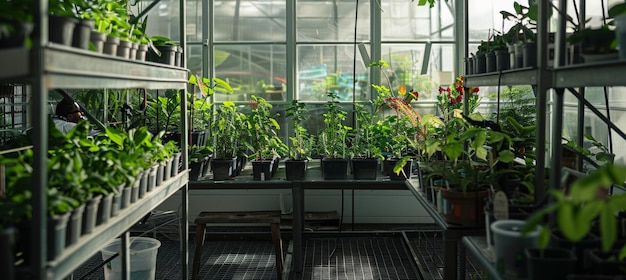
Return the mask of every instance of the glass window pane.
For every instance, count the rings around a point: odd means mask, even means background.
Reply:
[[[297,0],[296,5],[296,23],[298,41],[302,42],[321,41],[353,41],[355,38],[354,33],[355,19],[358,16],[356,41],[364,41],[369,39],[370,28],[369,1],[358,1],[359,7],[357,11],[356,7],[357,1],[355,0],[334,1],[318,0]]]
[[[453,38],[453,28],[454,20],[452,2],[446,3],[442,1],[432,8],[428,6],[417,6],[416,2],[403,0],[387,0],[381,1],[382,17],[382,22],[381,27],[383,40],[416,40],[439,39],[447,39],[449,40]]]
[[[326,93],[329,91],[335,92],[339,97],[340,101],[353,101],[353,90],[357,101],[369,100],[368,71],[362,61],[358,48],[355,53],[355,45],[300,45],[297,49],[298,54],[297,75],[297,89],[298,93],[297,98],[304,101],[324,101],[328,100]],[[353,87],[354,82],[354,73],[357,80],[356,87]]]
[[[235,94],[216,94],[215,100],[220,101],[226,100],[237,101],[244,101],[249,100],[249,96],[253,94],[257,96],[262,97],[269,101],[285,101],[285,93],[284,89],[286,81],[285,47],[281,45],[220,45],[215,47],[214,54],[215,76],[228,81],[235,91]]]
[[[147,19],[146,34],[149,36],[163,36],[168,38],[173,41],[180,42],[180,25],[179,2],[175,0],[162,0],[153,8],[147,13]],[[139,1],[136,6],[133,7],[132,10],[143,11],[148,5],[152,4],[152,1]],[[137,15],[138,15],[138,12],[132,12]]]
[[[215,41],[285,41],[286,35],[286,1],[262,0],[223,0],[214,2],[214,24],[213,28]]]
[[[187,46],[187,53],[186,51],[187,59],[187,67],[190,71],[190,74],[194,74],[199,75],[203,77],[208,77],[208,75],[203,74],[202,71],[203,60],[202,57],[202,45],[195,44],[191,44]]]
[[[390,67],[388,75],[390,77],[391,87],[385,80],[384,75],[382,78],[384,85],[396,91],[400,85],[404,85],[407,90],[416,90],[419,94],[419,101],[436,99],[437,90],[439,86],[447,86],[453,82],[453,45],[449,44],[433,44],[429,51],[425,44],[385,44],[381,46],[382,50],[382,59],[386,61]]]

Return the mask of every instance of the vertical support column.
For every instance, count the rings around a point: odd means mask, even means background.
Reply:
[[[381,58],[381,52],[382,30],[381,32],[382,18],[380,4],[378,0],[370,0],[370,58],[371,62],[378,62]],[[370,83],[377,84],[381,84],[381,77],[380,70],[376,67],[370,67]],[[371,91],[372,92],[371,97],[373,101],[376,98],[375,93]]]
[[[292,227],[293,235],[293,270],[297,273],[302,272],[303,268],[303,249],[302,251],[303,243],[304,215],[304,190],[302,187],[302,181],[292,181],[292,187],[293,213],[292,211],[293,219],[293,223]]]
[[[187,279],[189,274],[188,267],[189,258],[188,251],[189,234],[188,217],[188,182],[185,182],[181,190],[181,214],[180,231],[181,275],[181,279]],[[188,53],[186,38],[187,38],[186,25],[186,0],[179,0],[180,22],[180,44],[183,50],[181,58],[182,67],[187,69],[187,51]],[[182,165],[184,170],[188,170],[188,159],[189,131],[189,120],[185,117],[181,119],[181,131],[186,132],[181,134]],[[181,89],[181,115],[186,115],[188,105],[187,102],[187,88],[186,86]]]
[[[468,55],[468,16],[467,18],[468,9],[467,0],[463,0],[461,1],[455,1],[453,2],[455,14],[454,33],[454,37],[457,44],[455,44],[456,48],[454,55],[454,76],[460,75],[463,71],[461,67],[463,65],[463,61]],[[444,5],[440,1],[439,5]]]
[[[443,265],[444,265],[443,269],[444,275],[443,279],[451,279],[449,280],[457,279],[457,243],[456,236],[449,230],[444,230],[443,234],[444,244],[443,252],[444,256]]]
[[[297,54],[296,42],[297,38],[296,33],[296,20],[295,1],[286,1],[286,58],[287,64],[292,67],[287,67],[286,78],[286,89],[285,96],[287,103],[297,99],[296,90],[296,73],[298,66],[296,52]],[[286,135],[292,135],[294,130],[293,124],[290,123],[286,126],[287,130]]]
[[[128,231],[121,236],[120,249],[121,264],[122,272],[122,278],[123,280],[127,280],[131,279],[130,276],[130,256],[129,251],[130,241],[129,243],[130,235]]]
[[[48,1],[40,0],[33,0],[33,12],[34,28],[32,36],[33,42],[33,57],[31,65],[32,73],[34,77],[32,85],[32,104],[29,122],[33,124],[32,132],[34,161],[33,166],[32,193],[32,217],[31,226],[33,230],[30,237],[30,250],[33,279],[37,280],[46,279],[47,233],[47,177],[46,168],[47,164],[48,136],[48,88],[44,68],[45,60],[43,47],[47,45],[48,39]]]
[[[551,9],[551,4],[547,1],[538,1],[537,40],[537,84],[535,88],[536,102],[537,109],[536,114],[537,133],[536,136],[536,153],[535,194],[534,200],[536,204],[540,203],[543,199],[545,195],[547,186],[544,185],[546,158],[547,122],[546,118],[547,114],[547,98],[552,81],[551,72],[547,70],[547,48],[548,36],[547,32],[548,28],[548,9]]]

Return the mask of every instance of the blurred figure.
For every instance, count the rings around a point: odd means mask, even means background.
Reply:
[[[61,132],[65,134],[71,130],[76,124],[79,120],[84,119],[84,115],[77,103],[68,100],[64,98],[56,105],[55,115],[53,119],[55,125]]]

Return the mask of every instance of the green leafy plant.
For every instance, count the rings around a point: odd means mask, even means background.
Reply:
[[[270,111],[274,106],[263,98],[252,95],[249,103],[251,107],[251,111],[247,117],[247,127],[252,139],[251,140],[251,149],[256,152],[248,157],[250,158],[261,159],[270,159],[274,157],[279,157],[283,154],[287,153],[288,148],[282,141],[278,135],[278,131],[280,130],[280,126],[276,120],[279,114],[272,114]]]
[[[614,184],[622,185],[626,179],[626,167],[615,165],[609,163],[592,172],[587,176],[578,179],[565,189],[552,189],[549,194],[556,200],[537,211],[526,220],[523,231],[527,232],[539,224],[544,224],[539,240],[539,248],[545,248],[549,245],[551,228],[556,227],[567,240],[575,243],[580,241],[590,232],[593,220],[598,220],[601,240],[600,249],[604,252],[609,251],[615,243],[617,235],[617,220],[615,213],[626,210],[626,193],[617,193],[610,195],[606,194],[609,187]],[[619,252],[619,259],[626,259],[626,245]],[[550,219],[551,215],[555,219]]]
[[[374,134],[375,124],[375,115],[364,107],[362,104],[355,104],[355,114],[357,122],[357,126],[353,131],[353,135],[350,149],[351,157],[354,158],[378,158],[383,159],[383,157],[379,147],[376,146]]]
[[[347,117],[347,112],[343,109],[339,103],[337,94],[330,91],[326,93],[330,100],[325,105],[327,112],[323,114],[324,120],[324,127],[320,133],[319,136],[318,142],[325,157],[335,159],[342,158],[346,158],[346,153],[347,149],[346,144],[346,139],[348,132],[352,128],[343,124],[343,122]]]
[[[298,102],[298,100],[293,100],[286,110],[286,117],[291,120],[293,129],[293,135],[289,137],[291,144],[289,147],[289,158],[293,160],[310,160],[314,144],[314,139],[308,133],[305,127],[302,126],[302,123],[305,119],[308,112],[305,103]]]
[[[242,121],[242,117],[238,111],[235,103],[228,101],[224,101],[222,105],[217,108],[215,112],[215,118],[211,125],[211,132],[213,139],[214,158],[223,159],[234,158],[237,154],[238,141],[241,134],[240,123]]]

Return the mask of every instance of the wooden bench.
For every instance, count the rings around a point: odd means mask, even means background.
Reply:
[[[281,215],[280,211],[252,211],[238,212],[201,212],[195,220],[196,225],[195,248],[192,272],[192,279],[195,280],[197,277],[200,265],[201,253],[205,238],[207,223],[226,224],[250,224],[269,223],[271,227],[271,234],[275,252],[276,263],[277,279],[282,279],[283,265],[284,260],[283,255],[282,240],[280,230],[280,223]]]

